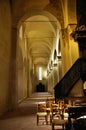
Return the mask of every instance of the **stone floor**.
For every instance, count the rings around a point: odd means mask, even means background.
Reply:
[[[50,98],[50,95],[46,93],[44,94],[40,93],[42,94],[36,94],[35,92],[35,94],[30,97],[32,98],[27,99],[23,102],[20,104],[19,105],[18,109],[16,111],[7,113],[7,114],[1,117],[0,118],[0,130],[52,130],[52,128],[50,124],[47,125],[44,123],[45,124],[41,123],[37,126],[36,120],[37,104],[40,100],[41,99],[42,101],[44,96],[44,100],[48,98],[48,95]],[[58,130],[62,128],[59,125]]]

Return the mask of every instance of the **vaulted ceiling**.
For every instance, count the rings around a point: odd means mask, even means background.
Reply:
[[[24,30],[23,31],[24,35],[23,35],[27,40],[28,48],[28,52],[29,52],[32,59],[33,64],[37,67],[41,66],[47,69],[48,65],[51,61],[52,60],[52,56],[54,53],[56,46],[57,46],[56,43],[57,40],[58,42],[60,29],[64,29],[65,26],[67,26],[68,22],[75,22],[72,18],[72,14],[74,16],[71,10],[75,9],[75,7],[72,7],[73,4],[70,4],[74,1],[70,0],[31,0],[10,0],[10,1],[12,5],[12,24],[13,28],[18,27],[18,25],[22,25],[24,26]],[[81,13],[82,7],[80,3],[84,3],[79,0],[76,0],[78,6],[77,10],[79,17],[81,17]],[[85,15],[85,11],[83,11],[84,13]],[[64,23],[66,23],[67,21],[67,24]],[[86,0],[82,0],[84,1]],[[71,17],[70,15],[71,13]],[[70,12],[67,12],[68,11]]]
[[[58,21],[59,18],[60,21],[62,25],[63,20],[62,22],[63,18],[61,0],[53,0],[55,1],[49,0],[29,0],[15,0],[13,1],[12,1],[14,9],[13,10],[13,15],[14,13],[13,20],[13,26],[16,26],[21,20],[21,25],[24,25],[24,38],[28,39],[27,40],[28,48],[28,50],[30,54],[34,65],[37,67],[41,66],[42,67],[47,69],[49,62],[51,62],[52,54],[53,56],[56,46],[56,42],[58,38],[59,40],[59,30],[61,25],[60,24]],[[58,18],[56,18],[57,15]],[[53,15],[54,14],[56,15]]]
[[[25,25],[25,30],[24,35],[28,40],[28,45],[29,51],[32,57],[34,65],[39,66],[47,67],[48,64],[50,59],[51,59],[52,54],[56,44],[56,40],[58,35],[59,29],[57,25],[57,23],[56,19],[52,19],[52,22],[48,17],[41,15],[37,15],[33,16],[24,21]]]

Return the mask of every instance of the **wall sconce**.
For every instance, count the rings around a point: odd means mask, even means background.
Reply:
[[[53,68],[54,67],[50,66],[50,70],[53,70]]]
[[[59,62],[60,59],[61,61],[61,56],[59,55],[57,57]]]
[[[57,56],[55,59],[53,64],[55,68],[57,66],[59,61],[61,61],[61,56]]]
[[[53,62],[53,66],[56,67],[58,64],[58,57],[56,57]]]
[[[53,69],[53,61],[51,61],[51,65],[50,63],[47,70],[47,76],[50,74]]]
[[[49,69],[50,73],[52,69],[53,71],[53,67],[50,63],[49,65]]]
[[[57,60],[55,58],[54,63],[54,67],[57,66]]]
[[[49,75],[51,71],[50,71],[49,67],[47,71],[47,77]]]
[[[51,59],[50,70],[53,70],[53,61]]]

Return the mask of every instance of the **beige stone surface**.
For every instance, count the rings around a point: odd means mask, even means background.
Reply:
[[[11,15],[9,1],[7,0],[4,2],[5,1],[0,1],[0,114],[4,112],[8,108],[8,104],[9,90],[9,82],[10,78],[9,80],[10,68],[10,63],[11,47]]]

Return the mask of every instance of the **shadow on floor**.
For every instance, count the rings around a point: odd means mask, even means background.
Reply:
[[[26,100],[20,104],[19,105],[17,110],[12,112],[9,112],[4,115],[1,117],[0,118],[0,130],[52,130],[52,129],[51,125],[41,124],[37,126],[36,112],[37,110],[37,101],[31,100],[32,99],[28,99]],[[62,127],[58,127],[58,130],[60,129]]]

